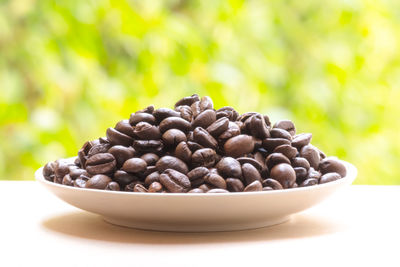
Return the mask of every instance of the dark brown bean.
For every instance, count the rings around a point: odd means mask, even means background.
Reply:
[[[163,133],[170,129],[178,129],[184,132],[187,132],[191,130],[191,124],[186,120],[182,118],[178,117],[166,117],[159,125],[159,130]]]
[[[161,133],[158,127],[146,122],[141,122],[137,123],[134,129],[134,134],[139,138],[145,140],[156,140],[160,139],[161,135]]]
[[[224,177],[229,178],[227,177],[234,178],[242,178],[242,171],[240,163],[235,159],[231,157],[224,157],[217,163],[216,167],[218,171],[218,173]]]
[[[112,180],[111,178],[105,175],[99,174],[97,175],[95,175],[89,179],[86,183],[85,188],[96,189],[105,189],[107,186]]]
[[[113,173],[116,167],[116,160],[112,154],[108,153],[101,153],[91,156],[86,162],[86,168],[87,172],[93,175],[100,174],[108,174]]]
[[[224,189],[219,188],[215,188],[213,189],[212,189],[206,192],[207,193],[228,193],[230,192]]]
[[[208,133],[205,129],[201,127],[197,127],[193,132],[193,137],[195,142],[196,142],[204,147],[215,149],[217,148],[218,143],[213,136]]]
[[[270,134],[272,138],[281,138],[286,139],[290,141],[292,140],[292,138],[291,134],[287,131],[283,129],[278,128],[274,128],[270,130]]]
[[[188,168],[185,162],[184,162],[178,158],[171,156],[165,156],[160,158],[156,165],[158,172],[161,173],[165,171],[167,169],[171,169],[176,170],[181,173],[186,174],[188,173]]]
[[[285,163],[289,164],[291,163],[289,159],[284,155],[281,153],[271,153],[266,159],[266,164],[268,168],[269,169],[271,170],[274,166],[279,164],[281,163]]]
[[[191,161],[192,153],[191,149],[189,147],[187,142],[180,142],[176,147],[175,152],[175,156],[180,159],[187,163],[188,163]]]
[[[291,165],[290,165],[286,163],[282,163],[277,165],[276,165],[272,168],[270,173],[271,177],[272,178],[278,181],[283,187],[284,188],[288,188],[292,187],[296,180],[296,175],[294,170]]]
[[[159,140],[136,140],[133,142],[133,146],[135,150],[141,153],[156,153],[160,152],[163,148],[163,143]]]
[[[162,121],[164,119],[168,117],[178,117],[180,116],[180,112],[167,108],[161,108],[154,110],[153,115],[156,119],[158,123]]]
[[[183,105],[185,105],[189,106],[195,102],[200,100],[199,96],[197,94],[193,94],[193,95],[186,97],[185,97],[181,99],[175,103],[175,107]]]
[[[329,182],[335,181],[341,178],[340,174],[333,172],[329,173],[327,173],[323,175],[322,176],[320,179],[320,184],[323,184]]]
[[[244,192],[251,192],[258,191],[262,191],[263,189],[261,182],[257,180],[254,181],[246,186],[244,189]]]
[[[163,187],[162,184],[156,181],[152,183],[151,183],[148,189],[148,192],[161,192],[163,191]]]
[[[229,125],[229,119],[225,117],[222,117],[214,122],[210,125],[208,126],[206,130],[214,137],[217,137],[227,130]]]
[[[204,183],[205,177],[206,176],[210,173],[209,169],[208,169],[205,167],[197,167],[190,171],[187,175],[189,179],[191,182],[192,187],[198,186]]]
[[[169,129],[163,133],[162,138],[163,141],[165,146],[176,146],[181,142],[185,142],[187,141],[186,134],[180,130],[176,129]]]
[[[109,140],[112,145],[119,145],[128,146],[132,145],[133,141],[132,137],[120,132],[113,128],[108,128],[106,132],[107,139]]]
[[[244,186],[241,180],[236,178],[228,178],[227,180],[226,178],[227,189],[231,192],[242,192],[244,190]]]
[[[129,122],[132,126],[135,126],[137,123],[142,122],[146,122],[151,124],[155,124],[156,122],[156,121],[155,117],[151,114],[144,112],[135,112],[137,113],[132,113],[130,117]]]
[[[111,147],[108,151],[108,153],[112,154],[116,160],[117,166],[119,168],[121,168],[124,162],[128,159],[134,157],[136,152],[135,151],[132,147],[127,147],[118,145]]]
[[[194,120],[192,123],[192,126],[193,128],[198,127],[206,128],[216,121],[216,115],[215,111],[211,109],[207,109],[199,114]]]
[[[119,184],[121,188],[124,188],[126,185],[139,180],[139,178],[138,177],[134,175],[121,170],[119,170],[115,172],[113,177],[115,181]]]
[[[154,182],[159,182],[160,173],[157,171],[155,172],[153,172],[146,176],[144,183],[145,186],[149,186]]]
[[[310,165],[308,161],[304,158],[300,157],[296,157],[296,158],[291,159],[292,166],[295,167],[302,167],[306,169],[307,170],[311,169],[310,168]]]
[[[240,114],[231,107],[223,107],[219,109],[216,112],[217,119],[224,117],[228,118],[231,121],[236,121]]]
[[[291,146],[286,144],[287,145],[282,145],[275,148],[273,152],[276,153],[281,153],[287,157],[288,159],[292,159],[292,158],[296,157],[298,151],[297,150],[297,149]]]
[[[311,164],[309,165],[315,169],[318,169],[320,159],[319,155],[319,151],[313,146],[311,145],[307,145],[303,147],[302,148],[300,151],[300,156],[306,159]]]
[[[118,183],[114,181],[112,181],[108,183],[105,189],[105,190],[116,191],[120,191],[120,187]]]
[[[248,127],[251,134],[253,136],[260,139],[264,139],[270,137],[270,133],[266,123],[263,116],[261,114],[257,114],[248,119],[249,121],[249,125]]]
[[[204,177],[204,180],[205,182],[213,187],[217,188],[226,189],[227,187],[225,180],[219,175],[214,173],[210,173]]]
[[[293,122],[289,120],[279,120],[281,121],[277,121],[274,125],[273,128],[279,128],[283,129],[287,131],[293,136],[296,134],[296,130],[295,126]]]
[[[283,145],[290,145],[290,141],[288,139],[280,138],[267,138],[262,140],[262,147],[266,149],[268,152],[272,152],[276,147]]]
[[[134,192],[143,193],[147,193],[148,191],[148,190],[144,185],[140,184],[135,184],[134,188],[133,189]]]
[[[227,156],[235,157],[239,157],[252,152],[254,149],[254,140],[251,136],[247,135],[239,135],[229,139],[224,145],[224,150]]]
[[[305,180],[300,184],[300,187],[305,187],[314,185],[318,184],[318,180],[314,178],[310,178]]]
[[[126,160],[121,169],[126,172],[133,173],[140,173],[145,171],[147,167],[147,162],[140,158],[133,158]]]
[[[191,184],[189,178],[184,174],[175,170],[171,169],[166,169],[160,176],[160,182],[169,192],[174,193],[183,193],[189,191]]]
[[[310,133],[302,133],[295,136],[294,137],[292,141],[292,146],[297,148],[299,150],[304,146],[308,145],[310,142],[312,138],[312,134]]]
[[[271,178],[266,178],[268,179],[265,179],[262,183],[264,187],[269,187],[273,189],[274,190],[279,190],[283,189],[282,185],[276,180]]]
[[[346,169],[346,168],[342,162],[340,162],[337,158],[331,157],[330,157],[323,159],[319,164],[319,170],[320,170],[322,174],[333,172],[339,173],[341,177],[345,177],[347,172]]]

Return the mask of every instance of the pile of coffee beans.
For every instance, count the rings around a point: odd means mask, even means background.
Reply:
[[[173,109],[149,106],[132,114],[128,120],[119,121],[114,128],[107,128],[106,137],[86,142],[80,150],[75,161],[59,160],[46,164],[42,171],[46,180],[64,185],[85,188],[119,191],[165,193],[209,193],[242,192],[277,190],[317,185],[337,180],[346,175],[346,168],[337,158],[328,157],[316,147],[310,144],[312,133],[297,133],[294,123],[289,120],[277,121],[272,125],[268,116],[253,112],[248,112],[241,115],[231,107],[214,108],[211,98],[206,96],[201,98],[196,94],[179,100]]]

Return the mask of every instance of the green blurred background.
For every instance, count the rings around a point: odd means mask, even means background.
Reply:
[[[239,112],[256,111],[270,115],[272,122],[282,118],[294,119],[299,132],[313,132],[313,143],[330,155],[336,155],[355,164],[359,168],[358,184],[400,184],[400,140],[399,136],[400,94],[400,1],[343,1],[258,1],[199,1],[79,1],[14,0],[0,2],[0,179],[33,179],[33,171],[48,161],[76,155],[77,151],[85,141],[105,135],[105,129],[136,110],[151,104],[170,107],[181,97],[195,93],[212,96],[216,108],[226,105],[234,106]]]

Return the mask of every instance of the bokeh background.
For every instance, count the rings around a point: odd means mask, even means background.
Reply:
[[[76,155],[77,151],[85,141],[105,135],[105,129],[136,110],[151,104],[161,107],[171,107],[178,98],[195,93],[212,96],[216,108],[232,104],[239,112],[256,111],[269,115],[273,121],[284,118],[295,120],[299,132],[313,132],[313,143],[330,155],[335,155],[355,164],[359,168],[358,184],[400,184],[400,49],[400,1],[347,0],[261,1],[257,0],[237,1],[200,0],[196,1],[138,1],[103,0],[85,1],[12,0],[0,2],[0,179],[31,180],[35,170],[48,161]]]

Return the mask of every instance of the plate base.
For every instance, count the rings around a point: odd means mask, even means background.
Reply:
[[[143,230],[159,231],[168,232],[215,232],[236,231],[247,230],[261,228],[275,225],[283,223],[289,220],[291,216],[283,216],[285,217],[272,218],[268,220],[264,220],[260,222],[247,223],[233,224],[204,224],[200,225],[186,224],[182,225],[182,224],[177,225],[175,224],[165,224],[145,223],[129,220],[110,217],[102,217],[105,221],[111,224],[121,226]]]

